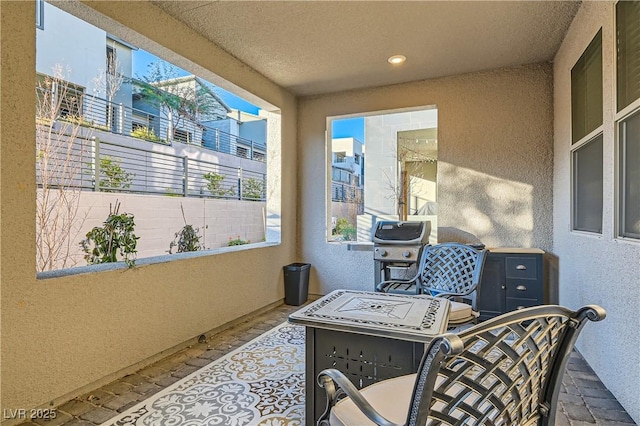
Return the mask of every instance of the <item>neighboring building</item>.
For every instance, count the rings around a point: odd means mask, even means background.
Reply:
[[[137,48],[80,19],[45,2],[38,2],[40,24],[36,33],[36,70],[40,84],[48,77],[61,79],[68,83],[66,89],[67,97],[83,101],[66,102],[69,114],[83,115],[86,120],[101,126],[106,126],[124,133],[122,116],[125,110],[132,108],[132,91],[130,81],[132,74],[132,52]],[[113,87],[114,81],[118,82],[117,87]]]
[[[134,111],[132,121],[133,131],[137,128],[153,129],[155,134],[162,138],[166,138],[173,141],[207,146],[214,149],[213,135],[209,134],[206,140],[205,135],[207,127],[212,127],[205,124],[224,119],[231,110],[207,85],[204,81],[193,75],[148,83],[138,80],[134,81],[133,107]]]
[[[356,226],[357,216],[364,212],[364,199],[363,195],[364,183],[364,144],[356,138],[332,138],[332,186],[331,190],[332,206],[332,229],[335,230],[338,219],[345,218],[354,226]]]

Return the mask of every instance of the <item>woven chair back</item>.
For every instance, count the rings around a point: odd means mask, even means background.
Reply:
[[[481,324],[457,335],[446,335],[435,340],[429,347],[420,367],[408,420],[408,424],[433,425],[553,425],[559,389],[566,362],[585,320],[599,321],[605,317],[605,311],[597,306],[588,306],[576,312],[557,306],[541,306],[507,314]]]
[[[486,251],[476,249],[468,245],[457,243],[443,243],[424,248],[420,266],[419,278],[423,293],[431,293],[435,295],[441,292],[462,295],[467,295],[473,292],[480,282]]]

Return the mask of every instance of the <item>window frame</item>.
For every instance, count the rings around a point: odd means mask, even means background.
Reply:
[[[580,233],[597,236],[602,236],[604,231],[604,165],[603,161],[604,145],[604,136],[601,129],[597,129],[596,131],[592,132],[583,139],[580,140],[579,146],[575,146],[570,155],[571,171],[571,232]],[[601,168],[600,173],[600,180],[602,185],[602,189],[600,195],[601,208],[600,215],[600,231],[588,229],[578,229],[577,219],[578,211],[578,185],[576,173],[578,173],[576,156],[580,150],[590,144],[595,142],[600,137],[601,150],[600,153]]]
[[[604,89],[603,35],[603,31],[601,26],[592,38],[589,43],[575,63],[570,72],[571,90],[571,144],[576,145],[584,141],[597,130],[603,126],[604,118],[604,108],[603,97]],[[593,51],[599,43],[599,58],[600,67],[599,71],[600,77],[598,88],[600,93],[599,100],[595,106],[589,107],[588,101],[592,99],[589,94],[593,92],[594,87],[588,85],[590,73],[588,72],[595,70],[588,66],[596,57]],[[574,97],[578,93],[577,88],[584,89],[580,92],[585,102],[582,111],[577,111],[576,107],[577,103]],[[600,113],[599,124],[592,128],[590,128],[593,124],[589,120],[591,114],[594,108]],[[579,119],[583,122],[579,133],[585,133],[578,138],[576,134],[578,129],[576,123]],[[581,77],[584,81],[584,87],[573,85],[579,81],[577,77]],[[585,116],[580,118],[578,112],[582,112]],[[580,71],[582,71],[583,75],[579,75]]]
[[[279,158],[282,151],[282,111],[279,106],[247,90],[243,95],[247,102],[255,103],[265,113],[260,112],[259,116],[265,119],[264,129],[266,138],[262,155],[266,156],[267,143],[276,155],[267,157],[262,163],[266,163],[262,187],[262,196],[260,201],[265,203],[262,216],[271,215],[269,222],[265,221],[264,237],[248,244],[230,247],[226,245],[213,247],[191,252],[169,254],[149,255],[138,253],[135,266],[147,265],[197,257],[207,257],[225,253],[243,251],[258,248],[278,246],[282,244],[282,210],[280,180],[281,168],[274,158]],[[217,74],[215,70],[205,68],[196,75],[194,69],[198,69],[197,64],[182,57],[179,52],[159,52],[153,49],[154,40],[143,37],[139,41],[142,48],[148,49],[149,53],[156,55],[161,60],[174,64],[180,60],[186,60],[185,71],[191,72],[198,77],[216,81],[217,85],[233,94],[244,91],[243,86],[237,86]],[[36,272],[37,279],[50,279],[86,273],[92,273],[127,268],[123,261],[97,265],[79,265]],[[89,6],[84,5],[87,15],[75,13],[57,5],[47,5],[47,7],[55,7],[82,21],[109,33],[110,29],[127,39],[136,32],[129,26],[114,28],[108,21],[95,23],[99,15]],[[166,200],[172,203],[177,201],[171,199],[174,193],[165,193]],[[67,82],[82,89],[82,95],[86,95],[87,87]],[[39,71],[37,62],[34,67],[37,76],[47,76]],[[43,0],[36,0],[36,8],[39,3],[44,7]],[[78,110],[82,111],[82,104],[78,103]],[[194,199],[203,198],[193,194]],[[114,46],[114,53],[119,52]]]
[[[35,0],[36,14],[36,28],[39,29],[44,30],[44,0]]]
[[[640,97],[631,102],[619,110],[618,88],[619,80],[618,64],[619,65],[617,51],[614,60],[614,68],[615,89],[613,93],[615,98],[614,107],[615,147],[615,155],[614,159],[615,165],[615,187],[614,238],[621,241],[636,243],[640,243],[640,234],[636,235],[633,234],[629,235],[625,233],[625,220],[624,215],[625,209],[626,195],[624,194],[626,173],[625,164],[625,141],[622,136],[622,128],[628,119],[632,117],[636,114],[640,114]],[[615,37],[614,41],[617,46],[618,40],[618,4],[621,2],[616,2],[614,13],[614,27]]]
[[[627,160],[626,156],[627,148],[627,141],[622,134],[622,129],[629,119],[635,116],[640,116],[640,108],[637,109],[616,121],[616,129],[617,141],[616,146],[617,150],[616,155],[616,165],[617,172],[616,181],[617,187],[615,192],[617,196],[616,209],[616,237],[621,239],[640,242],[640,233],[628,233],[626,230],[626,219],[625,215],[627,194],[625,192],[627,172],[625,167]]]
[[[599,28],[595,35],[593,36],[575,63],[570,72],[570,101],[571,109],[570,124],[571,134],[569,139],[570,147],[570,225],[570,232],[601,237],[604,231],[604,107],[604,82],[601,80],[599,102],[603,113],[599,125],[580,138],[574,140],[574,94],[576,93],[574,85],[574,69],[585,61],[586,56],[590,53],[596,40],[600,38],[600,47],[601,67],[604,68],[602,35],[603,29]],[[600,195],[602,202],[602,209],[600,215],[600,232],[597,231],[577,228],[578,203],[577,199],[578,195],[578,182],[576,178],[577,168],[577,160],[576,156],[580,150],[590,143],[595,141],[598,137],[602,138],[601,171],[602,191]],[[604,69],[601,69],[602,80],[604,77]]]

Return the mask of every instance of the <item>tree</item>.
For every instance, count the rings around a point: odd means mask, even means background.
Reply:
[[[36,86],[36,170],[39,187],[36,196],[36,265],[38,272],[74,266],[77,262],[73,242],[79,234],[84,218],[78,218],[79,202],[82,181],[82,170],[83,158],[88,152],[88,145],[91,129],[86,130],[87,134],[80,134],[82,120],[82,96],[70,88],[70,84],[64,78],[63,67],[59,64],[54,67],[52,77],[44,77]],[[65,120],[58,120],[64,116]]]
[[[107,54],[107,70],[100,69],[98,75],[93,81],[96,94],[99,95],[104,92],[107,99],[106,111],[107,113],[107,125],[109,129],[113,129],[113,125],[115,118],[115,109],[113,104],[115,97],[125,80],[124,76],[121,72],[121,68],[120,63],[115,54]]]
[[[170,137],[174,138],[176,129],[188,121],[197,124],[203,117],[214,113],[216,104],[208,89],[201,85],[195,78],[181,80],[179,68],[167,62],[159,61],[149,64],[147,74],[141,77],[138,82],[140,93],[147,103],[159,109],[170,123]]]
[[[391,176],[383,171],[387,180],[387,187],[391,193],[387,198],[391,198],[395,201],[396,205],[398,220],[407,220],[408,212],[408,197],[412,188],[421,180],[425,177],[423,172],[420,169],[420,164],[436,161],[435,158],[432,158],[417,148],[413,149],[411,144],[402,143],[398,143],[395,158],[397,165],[397,176]],[[411,140],[416,143],[419,140]]]

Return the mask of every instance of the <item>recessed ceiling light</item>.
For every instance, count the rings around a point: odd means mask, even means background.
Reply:
[[[398,65],[396,64],[400,64],[406,61],[406,57],[402,55],[396,55],[389,57],[387,61],[391,64]]]

